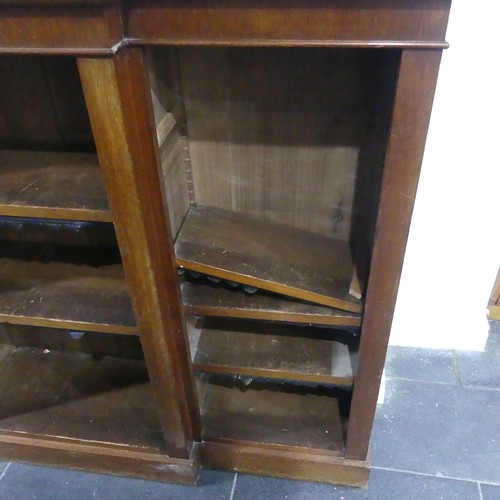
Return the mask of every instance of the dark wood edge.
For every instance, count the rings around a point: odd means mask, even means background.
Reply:
[[[206,40],[192,39],[164,38],[151,40],[147,38],[141,38],[128,38],[126,42],[128,46],[143,45],[153,46],[158,45],[195,46],[227,46],[260,47],[272,46],[279,47],[320,47],[343,48],[351,48],[410,49],[446,49],[450,45],[445,41],[402,41],[380,40],[292,40],[262,40],[248,39]]]
[[[0,459],[48,465],[100,473],[129,476],[158,481],[179,483],[189,485],[196,485],[200,465],[198,450],[194,449],[189,459],[182,459],[172,458],[158,451],[129,446],[87,442],[80,440],[43,436],[26,435],[21,433],[9,432],[0,432]]]
[[[234,375],[253,377],[260,377],[272,379],[283,380],[299,381],[315,383],[336,385],[348,387],[353,385],[353,377],[342,377],[331,375],[317,375],[299,372],[280,370],[276,370],[248,367],[233,365],[223,365],[199,363],[193,362],[193,369],[200,372]]]
[[[361,324],[361,317],[351,316],[325,316],[308,314],[290,313],[275,312],[269,311],[260,311],[248,309],[217,307],[198,305],[188,305],[184,304],[183,308],[184,314],[188,316],[193,315],[229,318],[267,320],[291,323],[298,323],[328,326],[340,326],[359,327]]]
[[[322,305],[340,309],[354,313],[362,313],[363,307],[363,303],[357,303],[308,291],[290,286],[286,286],[268,281],[248,275],[238,274],[238,282],[244,284],[267,290],[275,293],[288,295],[288,296]],[[235,279],[234,274],[223,269],[209,265],[197,263],[178,258],[176,259],[177,266],[183,268],[224,279],[231,280]]]
[[[0,216],[19,217],[27,217],[41,219],[52,219],[91,222],[113,222],[111,211],[107,210],[101,210],[70,208],[41,207],[22,205],[0,205]]]
[[[137,38],[124,38],[118,43],[110,47],[97,48],[73,47],[69,48],[65,47],[52,48],[42,47],[0,47],[0,55],[30,55],[34,54],[43,55],[70,55],[86,57],[99,56],[110,57],[116,54],[121,50],[128,47],[173,45],[178,46],[226,46],[259,47],[273,46],[278,47],[314,47],[337,48],[399,49],[448,49],[450,44],[445,41],[417,42],[399,41],[365,41],[361,40],[343,41],[337,41],[277,40],[266,41],[250,40],[230,40],[216,41],[184,40],[172,39],[152,40]]]
[[[418,182],[442,51],[425,52],[416,50],[407,50],[402,52],[389,141],[385,163],[373,253],[359,349],[358,365],[352,399],[346,443],[346,458],[363,461],[367,455],[387,349],[411,219]]]
[[[90,323],[59,319],[6,315],[8,314],[0,314],[0,323],[27,326],[32,326],[46,328],[52,328],[65,329],[89,332],[94,332],[106,334],[129,335],[140,335],[137,326],[129,326],[94,323]]]
[[[347,485],[358,487],[366,487],[369,477],[369,462],[347,460],[341,457],[329,456],[322,454],[296,452],[268,449],[262,447],[204,441],[200,444],[201,464],[206,467],[230,471],[278,477],[290,479]]]
[[[74,47],[59,47],[55,48],[41,47],[4,47],[0,46],[0,55],[5,55],[9,54],[16,55],[31,55],[35,54],[39,55],[84,56],[106,56],[111,57],[129,45],[127,39],[122,39],[120,42],[110,47],[96,48]]]
[[[159,168],[157,146],[154,140],[154,120],[148,80],[143,54],[140,49],[126,49],[110,59],[78,59],[78,67],[107,191],[124,268],[153,391],[169,456],[186,459],[200,431],[199,413],[184,327],[167,212],[162,205],[163,196]]]

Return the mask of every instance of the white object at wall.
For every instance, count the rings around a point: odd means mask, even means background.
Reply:
[[[498,23],[500,8],[498,0],[453,0],[447,35],[450,48],[444,51],[403,270],[390,340],[391,345],[454,349],[483,350],[488,332],[486,307],[500,261],[500,162],[499,158],[500,130],[500,59],[498,48]]]

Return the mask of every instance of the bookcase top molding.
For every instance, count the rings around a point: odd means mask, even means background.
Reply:
[[[68,54],[86,56],[110,56],[129,45],[210,45],[233,46],[291,46],[446,49],[445,35],[449,9],[451,0],[245,0],[131,0],[127,2],[116,0],[0,0],[0,53]]]

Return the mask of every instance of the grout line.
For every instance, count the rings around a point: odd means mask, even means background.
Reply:
[[[371,469],[375,469],[394,472],[411,474],[415,475],[435,478],[440,479],[445,479],[466,482],[477,483],[479,484],[478,480],[474,479],[463,478],[444,475],[439,475],[423,472],[414,471],[387,467],[373,466],[372,464]],[[500,483],[488,481],[481,480],[481,484],[485,484],[497,486],[500,486]]]
[[[483,496],[482,492],[481,485],[478,481],[477,484],[479,495],[479,500],[483,500]]]
[[[238,473],[235,473],[232,486],[230,495],[229,500],[233,500],[235,492],[236,485],[238,476]]]
[[[423,380],[401,377],[390,376],[386,376],[386,380],[398,380],[428,384],[433,384],[437,385],[448,386],[466,389],[474,389],[492,391],[500,391],[500,387],[490,387],[481,385],[469,384],[464,384],[461,382],[458,384],[454,382],[452,383],[435,381]]]
[[[461,386],[461,387],[465,389],[483,390],[488,391],[500,391],[500,387],[490,387],[481,385],[465,384]]]
[[[454,369],[457,382],[459,386],[462,386],[462,382],[459,368],[458,367],[458,362],[455,349],[452,352],[454,364]]]
[[[5,468],[0,476],[0,482],[3,479],[12,463],[13,462],[9,462]]]
[[[423,383],[441,385],[452,386],[456,386],[458,385],[454,382],[452,383],[436,381],[423,380],[411,378],[392,376],[387,375],[386,378],[389,380],[393,379],[407,381]]]

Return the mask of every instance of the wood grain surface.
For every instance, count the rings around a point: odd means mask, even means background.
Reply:
[[[0,151],[0,216],[40,217],[86,221],[113,221],[108,206],[107,197],[97,157],[91,154],[14,151]]]
[[[345,240],[349,240],[359,148],[365,127],[365,109],[363,101],[363,76],[360,51],[304,49],[190,47],[177,50],[186,115],[194,193],[197,204],[234,211]]]
[[[353,327],[361,325],[361,316],[356,314],[289,298],[283,295],[268,293],[260,290],[255,293],[250,294],[238,289],[231,289],[222,285],[211,285],[206,283],[183,281],[181,287],[184,310],[186,314],[205,316],[212,316],[234,318],[242,318],[300,323],[337,326],[348,326]]]
[[[0,413],[0,434],[6,431],[24,433],[32,435],[48,435],[74,438],[89,441],[97,441],[163,450],[164,444],[153,398],[150,389],[146,366],[143,361],[127,360],[110,357],[96,358],[88,354],[44,350],[26,347],[12,348],[10,356],[3,360],[0,376],[0,391],[2,402]]]
[[[46,264],[9,259],[0,259],[0,322],[4,322],[25,325],[41,326],[124,334],[137,334],[133,312],[121,265],[102,266],[98,268],[88,266],[59,263]]]
[[[334,340],[335,332],[319,329],[309,329],[287,325],[279,325],[259,322],[241,321],[213,318],[205,318],[188,328],[192,350],[193,368],[198,371],[277,379],[312,382],[350,386],[353,382],[353,374],[348,346]]]
[[[429,51],[403,50],[396,91],[390,138],[387,151],[372,259],[360,342],[358,365],[346,442],[346,459],[366,460],[389,338],[394,310],[421,165],[441,56],[441,50]]]
[[[193,207],[189,211],[175,244],[176,259],[178,266],[297,298],[357,313],[361,312],[361,302],[348,294],[354,268],[348,244],[341,241],[226,210],[204,207]]]
[[[263,447],[275,447],[284,450],[296,450],[300,448],[330,455],[341,454],[343,450],[343,439],[337,401],[331,397],[274,390],[260,387],[256,389],[250,387],[242,389],[241,387],[212,382],[209,385],[202,410],[203,432],[204,441],[240,444],[253,443]]]
[[[154,116],[144,55],[141,49],[124,49],[111,59],[79,59],[78,64],[111,209],[114,215],[114,224],[140,336],[169,456],[185,460],[191,456],[194,442],[200,435],[199,409],[188,351],[188,343],[182,319],[182,308],[169,221],[168,207],[164,203],[166,196],[162,182]]]

